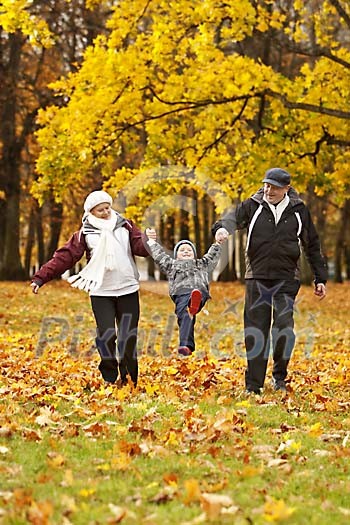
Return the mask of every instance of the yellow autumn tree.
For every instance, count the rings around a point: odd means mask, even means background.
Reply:
[[[108,6],[100,6],[94,11],[87,10],[85,0],[53,0],[49,2],[34,2],[30,0],[1,0],[0,5],[0,54],[1,58],[0,85],[0,212],[2,217],[0,231],[0,280],[27,279],[31,268],[31,254],[34,249],[34,237],[37,241],[37,256],[35,261],[43,262],[57,246],[62,216],[61,206],[53,203],[53,198],[47,199],[46,211],[50,210],[50,217],[46,224],[36,203],[29,193],[29,187],[35,175],[34,167],[38,149],[33,132],[37,129],[36,119],[38,108],[54,103],[52,91],[47,88],[48,83],[58,79],[64,72],[75,69],[88,42],[92,42],[97,26],[101,32],[100,20],[105,20],[104,12]],[[44,227],[47,241],[44,251]]]
[[[58,199],[63,199],[68,183],[81,180],[91,169],[100,169],[109,185],[118,191],[132,188],[133,204],[142,208],[161,195],[177,192],[184,185],[197,185],[203,191],[217,190],[217,184],[231,200],[239,192],[245,196],[260,181],[263,170],[273,165],[283,165],[291,170],[299,187],[306,188],[310,180],[318,192],[333,191],[343,195],[350,188],[347,164],[349,160],[349,117],[348,104],[350,95],[349,8],[347,2],[329,1],[317,2],[283,2],[242,0],[228,4],[213,0],[169,3],[165,1],[147,2],[134,0],[115,4],[108,24],[110,36],[98,38],[85,54],[85,59],[79,71],[51,86],[68,102],[63,108],[51,107],[41,113],[38,138],[42,148],[37,167],[41,176],[33,191],[39,196],[52,187]]]

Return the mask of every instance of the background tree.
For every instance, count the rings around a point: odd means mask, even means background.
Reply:
[[[109,2],[111,10],[106,30],[86,49],[81,65],[53,85],[58,102],[39,112],[38,138],[41,149],[37,164],[39,176],[33,187],[34,194],[43,203],[51,191],[56,201],[65,204],[77,194],[87,180],[105,181],[106,188],[121,196],[129,216],[146,225],[149,217],[158,213],[175,227],[164,230],[176,239],[180,232],[176,217],[179,207],[178,197],[183,192],[213,201],[217,213],[249,195],[259,185],[265,168],[280,165],[292,172],[294,184],[316,212],[316,219],[329,254],[335,248],[334,239],[329,237],[328,225],[343,219],[342,208],[349,195],[349,120],[350,10],[348,2],[335,0],[314,1],[267,0],[220,3],[215,0],[170,3],[132,0],[128,2]],[[200,217],[201,229],[193,218],[188,222],[190,235],[203,229],[204,218]],[[94,5],[107,5],[97,0]]]
[[[1,148],[0,171],[0,207],[2,214],[0,233],[1,250],[0,255],[0,279],[22,279],[27,277],[30,269],[31,254],[36,236],[38,242],[37,257],[41,263],[49,256],[57,246],[62,222],[62,206],[54,201],[49,191],[45,198],[44,215],[28,192],[33,181],[35,160],[38,154],[38,149],[34,136],[37,127],[36,118],[39,109],[53,103],[60,105],[65,101],[54,96],[48,86],[50,82],[67,73],[76,70],[86,46],[92,43],[96,34],[104,31],[104,24],[107,14],[106,7],[97,11],[89,11],[84,0],[76,0],[68,2],[64,0],[51,0],[46,2],[26,2],[22,1],[0,2],[0,73],[2,89],[0,95],[0,144]],[[45,229],[42,224],[42,219],[45,214],[49,217]],[[44,234],[47,239],[46,250],[44,243]],[[20,241],[26,237],[25,247]],[[25,226],[20,232],[20,223]],[[22,216],[20,222],[20,208]]]

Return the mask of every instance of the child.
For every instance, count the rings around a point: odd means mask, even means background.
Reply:
[[[156,233],[154,229],[147,228],[146,234],[153,259],[158,265],[162,272],[166,274],[169,284],[169,294],[175,305],[175,312],[177,317],[179,329],[179,346],[178,351],[180,355],[189,356],[195,351],[194,328],[197,313],[202,309],[209,298],[209,273],[217,266],[221,253],[221,245],[217,242],[212,244],[207,253],[200,259],[196,259],[196,248],[190,240],[181,240],[174,247],[174,258],[170,257],[156,241]]]

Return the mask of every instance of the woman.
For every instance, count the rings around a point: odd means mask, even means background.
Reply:
[[[87,196],[84,205],[84,215],[82,221],[82,228],[72,236],[68,242],[54,253],[53,257],[36,272],[32,279],[32,291],[36,294],[41,286],[51,280],[60,276],[67,270],[71,268],[86,254],[88,263],[79,274],[70,277],[69,282],[75,287],[86,291],[90,294],[92,309],[96,320],[97,330],[96,344],[101,358],[99,369],[104,380],[110,383],[115,383],[118,377],[118,368],[122,384],[126,384],[128,374],[136,387],[138,376],[137,345],[137,332],[139,317],[139,276],[134,259],[135,255],[147,257],[149,254],[146,248],[147,237],[138,230],[131,221],[127,220],[111,208],[112,197],[104,191],[94,191]],[[118,356],[116,349],[116,339],[118,339]],[[117,338],[116,325],[118,329]]]

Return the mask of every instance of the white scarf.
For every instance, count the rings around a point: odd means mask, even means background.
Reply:
[[[118,260],[117,243],[113,233],[119,217],[115,212],[110,219],[100,219],[89,213],[86,219],[90,225],[99,230],[99,241],[88,264],[77,274],[67,278],[72,287],[89,292],[96,290],[101,286],[105,271],[117,269]]]

